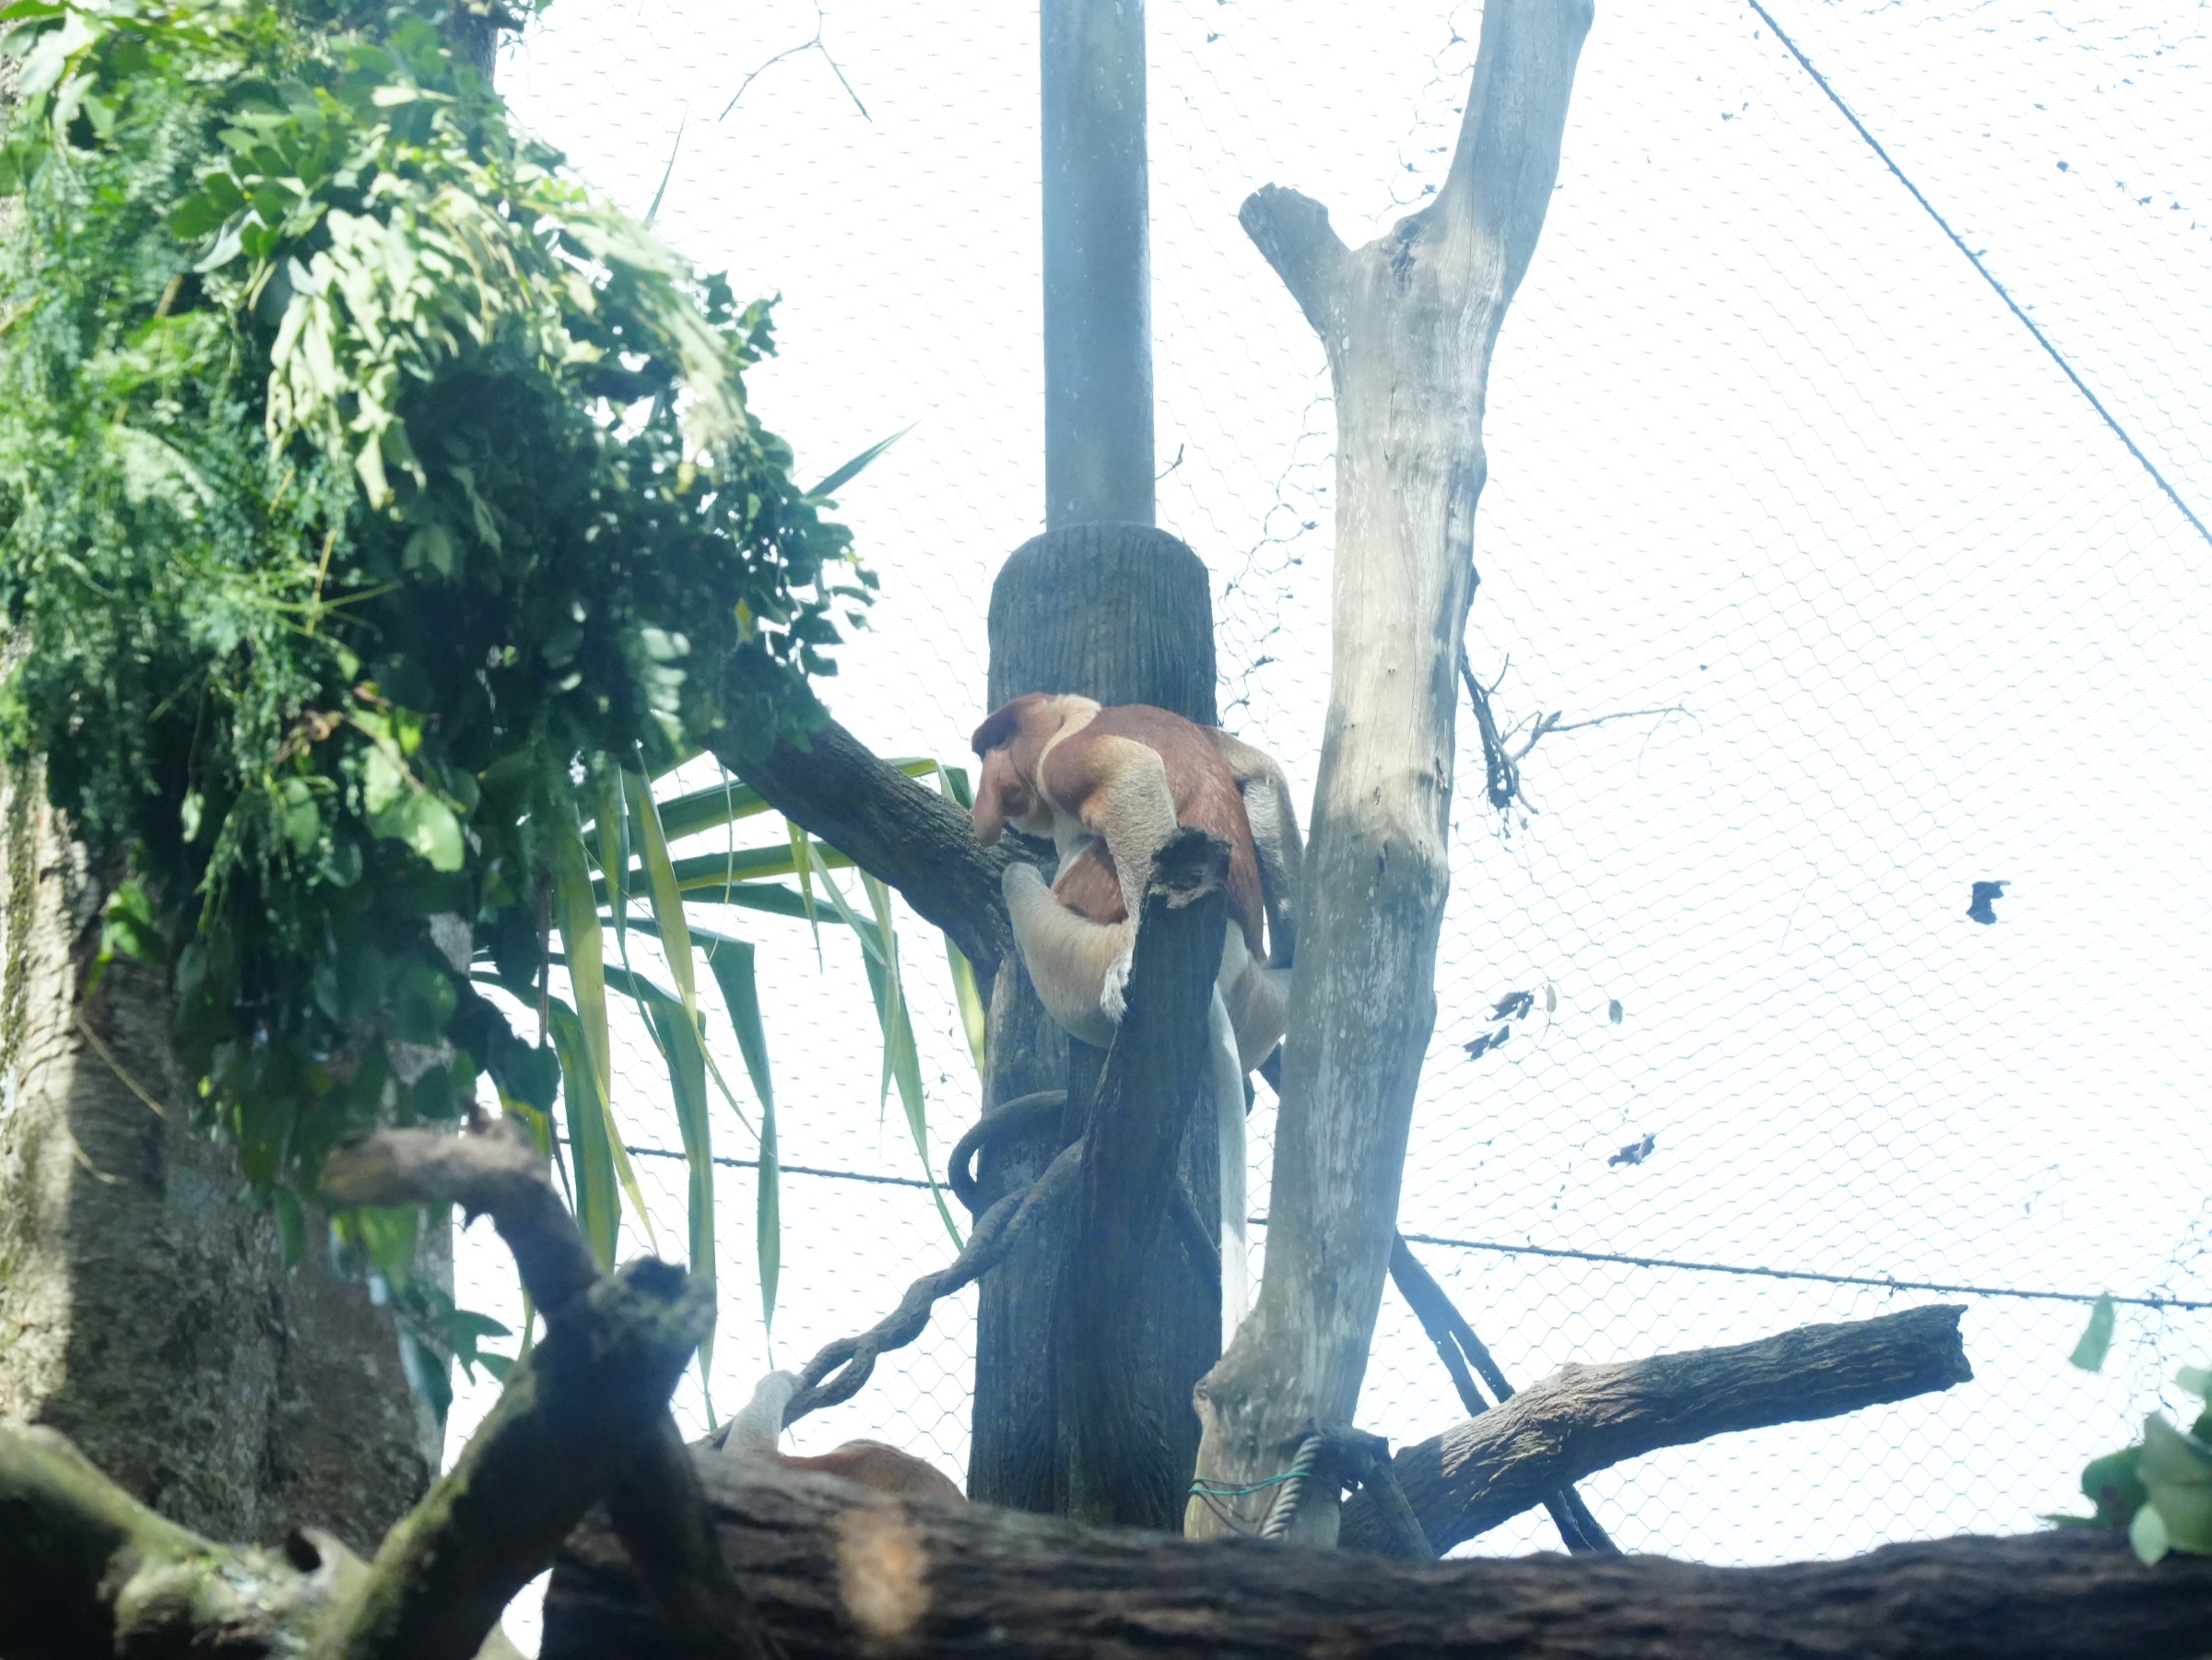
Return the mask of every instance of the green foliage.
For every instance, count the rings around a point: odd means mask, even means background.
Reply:
[[[237,1142],[253,1181],[308,1185],[325,1149],[371,1123],[452,1117],[488,1071],[510,1102],[548,1123],[558,1070],[468,983],[477,948],[497,983],[534,1007],[557,914],[572,969],[597,958],[597,904],[634,849],[596,850],[594,893],[579,828],[623,765],[657,772],[708,742],[748,755],[819,721],[806,683],[873,585],[745,403],[741,373],[771,347],[768,317],[564,178],[428,21],[400,10],[342,28],[276,0],[22,0],[0,12],[22,74],[0,180],[18,197],[0,265],[0,609],[23,642],[0,698],[6,741],[47,754],[53,795],[98,849],[134,849],[141,881],[109,911],[108,948],[172,966],[182,1049],[209,1122]],[[614,1173],[604,1012],[554,1010],[580,1172]],[[594,1242],[612,1250],[611,1194],[580,1194]],[[663,921],[673,874],[662,840],[643,876]],[[697,1019],[686,951],[679,1017]],[[580,1006],[606,993],[576,975]]]
[[[2095,1509],[2091,1517],[2058,1516],[2050,1519],[2063,1525],[2092,1525],[2125,1532],[2136,1554],[2147,1564],[2154,1564],[2171,1550],[2212,1555],[2212,1369],[2184,1366],[2174,1380],[2178,1387],[2206,1402],[2205,1407],[2185,1431],[2157,1412],[2147,1417],[2143,1439],[2134,1445],[2088,1463],[2079,1486]],[[2114,1306],[2108,1293],[2097,1300],[2087,1330],[2069,1360],[2085,1371],[2100,1371],[2109,1348],[2114,1327]]]

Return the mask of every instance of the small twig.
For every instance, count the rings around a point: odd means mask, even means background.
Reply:
[[[1468,659],[1463,651],[1459,671],[1475,713],[1486,762],[1486,793],[1493,808],[1503,813],[1517,798],[1527,806],[1521,783],[1520,766],[1542,738],[1552,734],[1599,726],[1613,721],[1689,713],[1682,704],[1614,712],[1575,721],[1563,720],[1563,712],[1540,712],[1527,723],[1527,737],[1515,748],[1508,748],[1508,736],[1520,735],[1524,724],[1517,722],[1511,735],[1501,734],[1495,718],[1491,700],[1506,675],[1502,665],[1498,680],[1487,689],[1476,678]]]
[[[1613,721],[1689,713],[1686,707],[1678,704],[1632,711],[1618,712],[1577,721],[1568,722],[1561,719],[1561,712],[1555,712],[1539,719],[1527,740],[1516,753],[1514,759],[1524,759],[1542,736],[1554,733],[1569,732],[1601,725]]]
[[[826,21],[822,6],[816,0],[817,29],[810,40],[774,54],[749,72],[717,119],[724,120],[730,114],[754,80],[778,63],[810,51],[819,52],[865,120],[872,121],[872,117],[824,41]]]

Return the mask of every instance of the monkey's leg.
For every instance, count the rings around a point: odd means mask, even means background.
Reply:
[[[1134,942],[1135,920],[1109,925],[1092,922],[1058,902],[1032,865],[1018,863],[1007,865],[1001,881],[1018,952],[1045,1008],[1064,1030],[1082,1042],[1102,1048],[1110,1045],[1121,1012],[1118,995],[1107,1007],[1108,985],[1118,964],[1124,979]]]
[[[1247,1228],[1245,1088],[1243,1068],[1239,1060],[1237,1038],[1218,986],[1211,995],[1209,1007],[1208,1084],[1214,1105],[1218,1136],[1222,1341],[1224,1352],[1247,1312],[1249,1301],[1249,1263]]]

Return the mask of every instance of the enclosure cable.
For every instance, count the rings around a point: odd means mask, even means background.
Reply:
[[[2168,498],[2208,545],[2212,545],[2212,532],[2088,385],[2066,358],[1908,175],[1759,0],[1746,0],[1750,9],[1772,29],[1778,40],[1885,165],[2021,323]]]
[[[2100,1294],[1976,1285],[1728,1264],[1488,1241],[1408,1232],[1403,1235],[1409,1242],[1498,1254],[1588,1262],[1665,1270],[1859,1287],[1889,1291],[1918,1291],[2093,1305]],[[930,1184],[923,1179],[780,1164],[781,1173],[929,1191]],[[2158,1296],[2114,1294],[2114,1304],[2160,1311],[2212,1312],[2212,1301]],[[677,1149],[625,1146],[633,1157],[681,1160],[687,1156]],[[727,1169],[757,1169],[759,1161],[717,1155],[712,1162]],[[1257,1215],[1247,1219],[1251,1227],[1266,1228],[1269,1219]]]

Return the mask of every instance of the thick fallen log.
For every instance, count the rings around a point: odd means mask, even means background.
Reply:
[[[1691,1443],[1733,1431],[1827,1418],[1949,1387],[1972,1378],[1959,1332],[1963,1305],[1932,1305],[1862,1321],[1806,1325],[1756,1342],[1605,1365],[1572,1365],[1441,1434],[1401,1449],[1393,1459],[1400,1485],[1438,1552],[1488,1531],[1589,1474],[1664,1447]],[[1339,1538],[1345,1548],[1387,1553],[1388,1535],[1377,1505],[1363,1490],[1345,1505]]]
[[[1413,1563],[1239,1539],[1198,1543],[1135,1530],[1102,1530],[1005,1510],[900,1501],[828,1478],[779,1473],[754,1460],[708,1454],[701,1467],[722,1550],[789,1660],[888,1654],[1018,1660],[1131,1660],[1182,1655],[1270,1660],[1309,1655],[1481,1656],[1483,1660],[1772,1660],[1775,1655],[1865,1660],[2170,1660],[2203,1656],[2212,1637],[2212,1559],[2175,1558],[2146,1570],[2116,1536],[2078,1532],[1897,1545],[1843,1561],[1731,1570],[1640,1557],[1546,1557]],[[617,1539],[596,1516],[572,1536],[555,1572],[545,1607],[544,1660],[657,1660],[678,1652],[655,1631]]]

